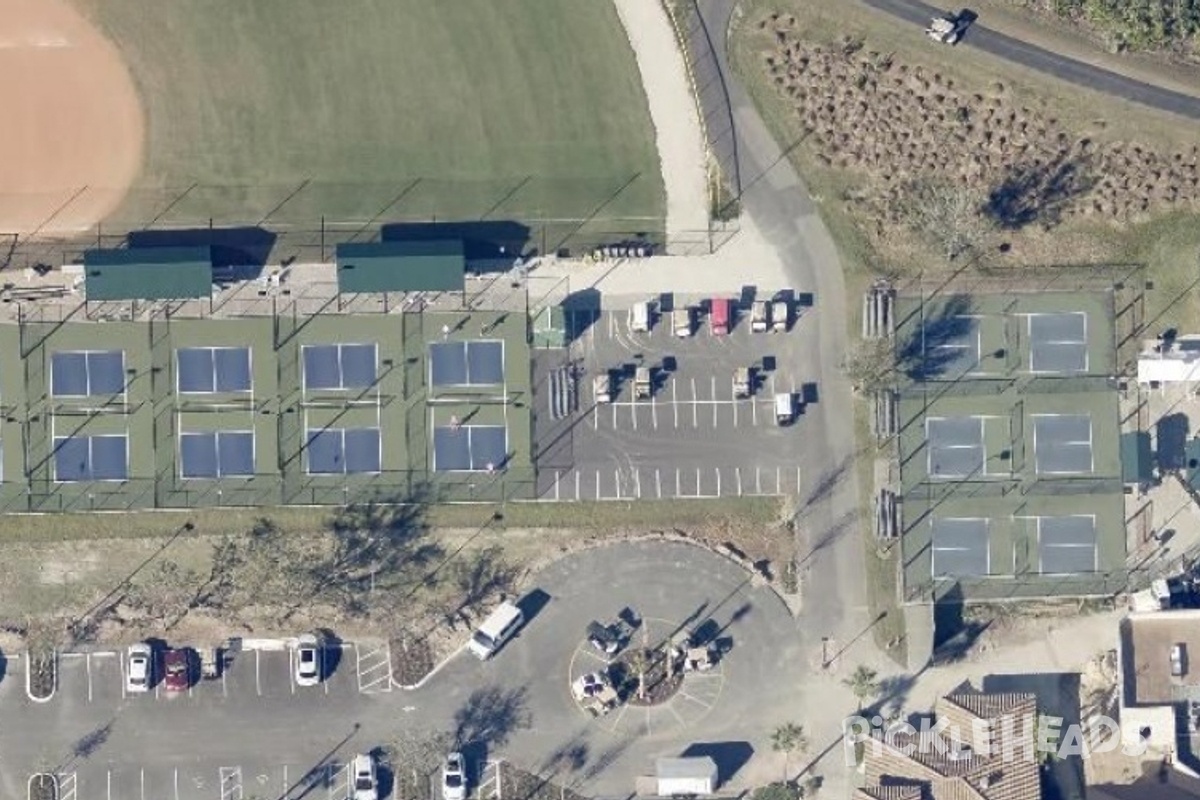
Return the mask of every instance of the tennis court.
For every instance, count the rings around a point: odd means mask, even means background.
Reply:
[[[227,477],[252,477],[255,471],[254,458],[254,433],[250,431],[201,431],[180,433],[180,476],[185,479],[211,479]]]
[[[1030,354],[1030,371],[1040,373],[1067,373],[1086,372],[1089,366],[1087,332],[1087,312],[1057,312],[1053,313],[1033,313],[1028,316],[1028,331]]]
[[[123,350],[107,350],[103,351],[64,351],[54,352],[51,357],[51,376],[52,394],[56,397],[89,397],[122,394],[125,386],[125,355]]]
[[[433,467],[434,471],[484,471],[489,472],[502,468],[508,458],[507,428],[502,425],[476,425],[435,427],[434,434]]]
[[[989,520],[985,518],[936,518],[931,521],[933,573],[934,577],[988,575],[990,570],[990,551]]]
[[[380,473],[382,464],[381,433],[380,428],[330,428],[307,431],[306,441],[306,472],[311,475]]]
[[[1039,555],[1039,572],[1046,574],[1066,574],[1095,571],[1097,562],[1095,517],[1090,515],[1072,515],[1068,516],[1037,516]]]
[[[184,393],[207,394],[246,392],[252,389],[251,368],[251,352],[249,347],[183,347],[176,350],[178,392]]]
[[[377,381],[378,349],[376,343],[340,344],[308,344],[302,346],[303,360],[303,381],[305,391],[338,391],[370,388]]]
[[[982,347],[981,319],[973,316],[957,315],[947,319],[928,324],[922,330],[925,346],[923,374],[927,376],[959,376],[979,371]]]
[[[129,478],[128,440],[127,434],[108,434],[104,435],[78,435],[54,437],[54,481],[60,483],[99,481],[123,481]]]
[[[504,384],[504,342],[500,340],[472,340],[470,341],[438,342],[429,344],[430,383],[434,386],[488,386]]]
[[[1093,472],[1092,423],[1090,414],[1034,414],[1033,419],[1033,430],[1036,470],[1039,475],[1058,475],[1085,474]]]
[[[928,474],[931,479],[961,479],[984,473],[986,456],[984,423],[986,418],[978,416],[931,418],[926,419]]]

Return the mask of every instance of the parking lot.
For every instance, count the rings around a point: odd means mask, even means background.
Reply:
[[[703,305],[696,304],[692,336],[677,337],[662,303],[649,331],[634,331],[628,310],[574,311],[567,325],[579,333],[565,353],[544,350],[535,363],[537,402],[536,444],[539,468],[538,493],[542,500],[646,499],[788,494],[798,492],[806,408],[819,401],[819,386],[800,368],[807,309],[794,303],[789,330],[777,333],[751,332],[747,309],[736,311],[728,335],[714,335]],[[783,392],[792,396],[795,411],[792,424],[778,424],[774,398]],[[650,397],[635,398],[635,377],[639,368],[650,369]],[[738,368],[750,369],[750,396],[737,397],[734,376]],[[609,375],[610,398],[598,400],[592,383],[597,375]]]
[[[194,666],[191,684],[185,693],[168,694],[160,678],[147,693],[129,692],[126,685],[126,660],[123,653],[111,650],[61,654],[58,688],[50,704],[116,706],[123,702],[170,702],[174,703],[253,702],[253,698],[277,698],[298,696],[316,701],[331,695],[368,694],[393,691],[388,643],[350,642],[324,647],[319,651],[324,679],[315,687],[299,687],[295,681],[294,650],[281,640],[231,655],[228,665],[217,679],[200,679]]]

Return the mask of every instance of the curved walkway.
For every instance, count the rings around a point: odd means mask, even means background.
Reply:
[[[1200,98],[1173,91],[1070,58],[992,30],[974,23],[959,46],[972,47],[1062,80],[1140,104],[1193,119],[1200,119]],[[917,25],[925,26],[934,15],[941,15],[944,11],[917,0],[863,0],[865,4]]]
[[[667,203],[666,236],[668,252],[685,249],[688,243],[708,241],[708,210],[704,136],[688,79],[685,62],[679,49],[671,22],[659,0],[615,0],[615,6],[635,54],[655,131]]]

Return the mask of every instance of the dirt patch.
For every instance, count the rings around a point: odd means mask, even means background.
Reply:
[[[668,664],[673,657],[672,653],[649,649],[635,650],[627,652],[610,667],[609,673],[618,694],[624,701],[636,706],[653,706],[663,704],[677,693],[683,682],[682,668],[678,663]],[[645,659],[645,675],[640,674],[637,668],[639,659]],[[643,679],[645,689],[641,690]]]
[[[0,127],[0,230],[9,233],[70,233],[88,229],[116,207],[139,171],[144,139],[143,119],[136,88],[116,48],[65,0],[9,0],[4,4],[5,28],[0,37],[0,69],[8,78],[0,89],[0,104],[5,110],[5,124]]]
[[[544,778],[516,767],[507,762],[501,762],[499,767],[500,773],[500,785],[505,796],[529,800],[587,800],[584,796]]]

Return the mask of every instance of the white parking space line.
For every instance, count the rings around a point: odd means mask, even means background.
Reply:
[[[254,650],[255,658],[255,674],[256,692],[261,697],[262,693],[260,671],[260,650]]]
[[[630,405],[631,417],[632,423],[632,428],[636,431],[638,426],[637,422],[638,414],[638,405],[635,398],[635,402]]]
[[[106,796],[107,800],[112,800],[112,774],[111,770],[106,770]]]
[[[761,480],[761,472],[760,468],[756,466],[755,469],[755,494],[762,495]]]
[[[714,429],[718,427],[718,415],[717,392],[716,378],[715,375],[711,377],[711,397],[713,401],[713,425]]]
[[[179,800],[179,781],[178,770],[176,767],[173,772],[173,788],[174,796],[175,800]]]
[[[241,767],[219,767],[220,800],[244,800],[241,771]]]
[[[77,773],[73,772],[60,772],[57,776],[59,787],[58,800],[76,800],[77,790]]]
[[[750,406],[752,413],[752,425],[757,427],[758,423],[757,416],[757,403],[751,402]]]
[[[575,499],[578,500],[581,498],[580,484],[581,482],[581,475],[580,471],[576,470],[575,473]]]
[[[801,473],[801,469],[798,465],[796,468],[796,491],[798,496],[801,492],[802,478]]]
[[[639,499],[641,498],[640,475],[640,468],[636,468],[634,471],[635,497]]]
[[[741,476],[740,467],[735,467],[735,473],[737,489],[737,496],[742,496],[743,492],[742,481]]]
[[[776,495],[782,494],[781,487],[782,487],[781,480],[781,472],[780,467],[776,466]]]
[[[733,425],[735,428],[738,427],[738,409],[739,403],[734,399],[733,406]]]
[[[716,496],[720,497],[721,493],[721,473],[720,468],[713,468],[716,475]]]
[[[598,469],[595,474],[595,499],[601,499],[600,474]]]
[[[676,467],[675,476],[676,478],[675,495],[677,497],[681,496],[681,485],[680,470]]]
[[[692,396],[691,405],[693,413],[693,428],[698,428],[698,408],[696,386],[695,379],[693,378],[689,381],[691,382]]]
[[[356,657],[356,668],[360,693],[366,694],[391,692],[393,687],[391,664],[390,644],[386,641],[376,645],[365,646],[355,643]]]
[[[90,653],[86,657],[87,696],[88,701],[90,704],[93,700],[93,681],[91,667],[91,661],[92,657]]]
[[[139,770],[140,789],[140,793],[142,800],[146,800],[145,787],[145,772],[143,768]]]
[[[617,499],[621,499],[621,476],[620,469],[618,468],[614,470],[614,481],[616,497]]]
[[[678,401],[676,395],[676,381],[672,380],[671,385],[671,401],[674,419],[674,427],[679,429],[679,420]]]
[[[656,399],[652,394],[651,399],[651,406],[652,426],[656,431],[658,427],[657,416],[657,404]]]
[[[328,795],[330,800],[342,800],[350,797],[350,786],[349,765],[330,764],[326,768],[326,784],[328,788]]]
[[[659,469],[655,467],[655,474],[656,496],[660,500],[662,497],[662,493],[661,478]]]

